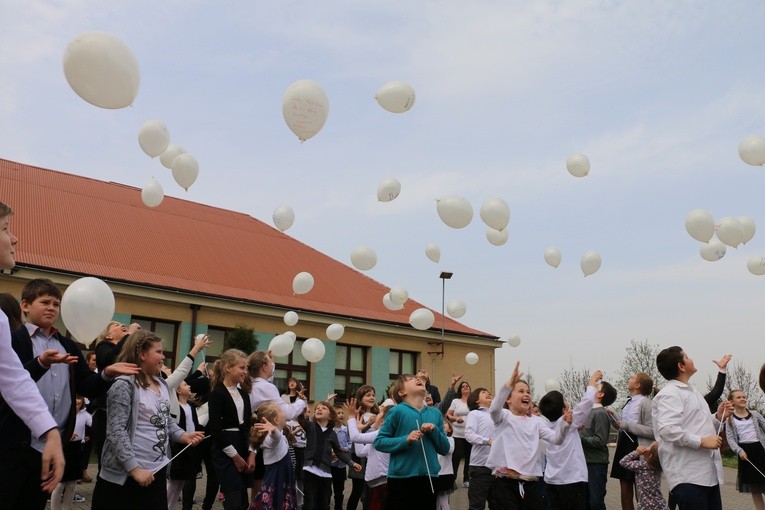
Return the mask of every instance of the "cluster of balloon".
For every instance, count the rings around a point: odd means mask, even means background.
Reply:
[[[449,302],[446,308],[448,315],[454,318],[460,318],[464,316],[466,312],[466,305],[463,301],[459,300],[453,300]]]
[[[489,242],[495,246],[501,246],[505,244],[509,238],[509,232],[507,228],[500,231],[495,230],[489,227],[486,232],[486,237]]]
[[[401,189],[401,184],[396,178],[387,178],[379,183],[377,190],[377,199],[381,202],[389,202],[395,199],[399,196]]]
[[[463,228],[471,223],[473,216],[473,209],[469,202],[464,198],[456,196],[448,196],[436,200],[437,210],[440,219],[448,226],[455,229]]]
[[[425,249],[426,257],[434,263],[438,263],[440,260],[441,254],[439,246],[435,244],[428,244]]]
[[[418,330],[426,330],[432,327],[435,321],[435,317],[432,311],[426,308],[419,308],[410,313],[409,322],[412,327]]]
[[[382,301],[385,308],[392,311],[397,311],[403,309],[403,304],[398,304],[393,302],[391,298],[390,293],[386,293],[383,297]]]
[[[416,98],[414,89],[409,85],[400,81],[392,81],[383,85],[375,94],[375,99],[382,108],[392,113],[404,113],[411,109],[415,102]]]
[[[170,140],[170,134],[165,124],[157,120],[150,120],[141,125],[139,129],[138,138],[139,144],[143,152],[152,158],[159,156],[167,150]]]
[[[306,272],[300,272],[294,277],[293,282],[293,293],[300,295],[305,294],[312,290],[314,283],[314,278],[310,273]]]
[[[354,267],[360,270],[365,271],[374,268],[377,262],[377,256],[373,249],[368,246],[362,245],[354,249],[351,254],[351,261]]]
[[[344,334],[344,326],[338,323],[334,323],[329,325],[326,329],[326,334],[328,339],[333,341],[337,341],[341,339]]]
[[[727,246],[736,247],[741,244],[745,244],[753,238],[756,228],[755,222],[746,216],[742,216],[737,218],[731,217],[723,217],[716,226],[716,234],[718,239]]]
[[[285,92],[283,98],[282,112],[285,121],[290,130],[303,142],[315,136],[323,127],[328,116],[329,108],[328,98],[322,87],[316,81],[304,79],[292,83]]]
[[[187,152],[183,147],[177,144],[169,144],[164,152],[160,154],[160,161],[163,166],[168,169],[172,169],[172,165],[176,157],[182,154]]]
[[[148,207],[153,208],[159,206],[162,202],[164,198],[164,191],[159,181],[152,177],[142,190],[141,195],[142,202]]]
[[[290,327],[294,326],[298,323],[299,319],[299,315],[294,311],[289,311],[284,314],[283,320],[286,325]]]
[[[560,250],[554,247],[550,247],[545,250],[544,255],[544,259],[547,264],[554,268],[559,267],[562,257]]]
[[[749,271],[753,274],[758,276],[765,275],[765,257],[760,256],[758,257],[754,257],[749,259],[747,263],[747,267]]]
[[[507,228],[510,218],[510,211],[509,207],[505,201],[499,198],[490,198],[485,201],[480,210],[480,216],[482,220],[489,228],[486,233],[487,240],[493,245],[498,246],[502,246],[507,242],[509,235]]]
[[[132,105],[138,92],[140,81],[140,72],[138,63],[130,50],[119,38],[107,33],[96,31],[81,33],[69,43],[64,53],[63,60],[64,73],[68,83],[77,95],[92,105],[107,109],[119,109]]]
[[[725,256],[726,252],[726,246],[722,242],[718,241],[711,241],[708,243],[702,244],[700,248],[700,256],[705,260],[712,262],[717,261],[721,259]]]
[[[294,348],[295,339],[286,333],[285,334],[277,335],[272,339],[269,345],[269,349],[275,357],[281,357],[288,356]]]
[[[389,294],[391,302],[397,305],[404,305],[409,297],[407,290],[401,286],[395,286],[390,289]]]
[[[750,135],[741,140],[738,147],[738,153],[740,158],[746,163],[753,166],[761,166],[765,165],[765,137],[758,135]]]
[[[517,335],[515,335],[508,339],[508,342],[509,346],[514,348],[520,346],[521,342],[521,338]]]
[[[560,391],[561,387],[560,388],[560,383],[555,379],[548,379],[545,383],[545,391],[549,393],[549,392],[554,391]]]
[[[304,358],[311,363],[315,363],[321,361],[325,354],[325,347],[322,341],[316,338],[308,338],[303,344],[301,348],[301,352]]]
[[[275,209],[272,216],[273,222],[277,229],[283,232],[289,229],[294,224],[295,216],[294,210],[289,205],[281,205]]]
[[[465,359],[466,363],[470,365],[474,365],[478,363],[479,359],[478,355],[474,352],[468,352],[465,357]]]
[[[601,266],[602,262],[600,255],[595,251],[588,251],[583,255],[580,263],[581,269],[585,277],[593,274],[599,270]]]
[[[104,281],[94,277],[85,277],[77,280],[70,285],[63,294],[61,302],[61,317],[68,331],[79,341],[87,346],[95,339],[112,319],[115,311],[115,300],[112,291]]]
[[[174,158],[171,168],[173,177],[178,184],[187,191],[192,184],[196,181],[199,173],[199,166],[195,157],[187,153],[183,153]]]
[[[579,153],[574,153],[566,159],[566,168],[571,175],[579,178],[587,176],[590,170],[590,161],[586,155]]]

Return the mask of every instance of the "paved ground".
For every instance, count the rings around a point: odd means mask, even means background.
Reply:
[[[753,508],[751,495],[738,493],[735,486],[736,478],[736,469],[725,468],[725,483],[722,490],[723,507],[727,510],[741,510]],[[610,509],[620,509],[619,485],[617,481],[609,478],[607,489],[606,506]],[[453,494],[450,501],[452,510],[464,510],[468,509],[467,498],[467,489],[462,488],[460,483],[460,488]],[[79,510],[90,509],[91,497],[94,483],[88,484],[78,484],[77,489],[79,494],[83,495],[87,500],[83,503],[75,503],[72,509]],[[198,480],[196,501],[201,502],[205,486],[205,478]],[[89,471],[95,480],[96,466],[91,464]],[[223,505],[217,501],[213,509],[222,509]],[[346,497],[350,492],[350,482],[348,482],[345,493]],[[201,509],[201,503],[194,505],[194,510]],[[182,508],[179,502],[175,509]],[[666,496],[666,486],[664,492]]]

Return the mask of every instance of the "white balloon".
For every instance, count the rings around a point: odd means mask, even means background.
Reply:
[[[465,359],[466,363],[470,365],[474,365],[479,361],[479,357],[478,356],[475,352],[468,352],[465,357]]]
[[[414,89],[409,85],[400,81],[391,81],[382,86],[375,94],[375,98],[379,105],[386,110],[393,113],[403,113],[409,110],[415,104],[416,96]]]
[[[498,231],[491,228],[488,228],[486,232],[486,237],[489,242],[493,245],[497,246],[501,246],[505,244],[509,237],[509,232],[507,228],[501,231]]]
[[[163,166],[171,170],[174,159],[181,154],[188,152],[184,148],[179,145],[175,144],[169,144],[165,151],[160,155],[160,161]]]
[[[139,144],[144,153],[153,158],[159,156],[168,148],[170,136],[165,124],[157,120],[151,120],[146,122],[140,127],[138,137]]]
[[[460,318],[464,316],[466,312],[466,305],[463,301],[459,300],[451,300],[447,306],[447,311],[448,315],[454,318]]]
[[[297,324],[299,320],[299,315],[294,311],[289,311],[284,314],[283,320],[286,325],[291,327]]]
[[[709,213],[700,209],[695,209],[688,213],[685,220],[685,226],[688,233],[695,239],[706,244],[711,239],[715,232],[715,222],[713,216]]]
[[[304,358],[311,363],[315,363],[321,361],[325,354],[325,347],[322,341],[316,338],[309,338],[302,344],[301,351]]]
[[[748,270],[753,274],[758,276],[765,275],[765,257],[753,257],[748,260],[747,265]]]
[[[344,326],[337,323],[333,323],[328,326],[326,330],[326,334],[328,339],[334,341],[340,340],[344,333]]]
[[[746,163],[753,166],[760,166],[765,165],[765,137],[758,135],[750,135],[741,140],[738,147],[738,153],[741,159]]]
[[[582,257],[580,265],[585,277],[593,274],[598,271],[601,266],[602,261],[600,256],[597,252],[593,251],[588,251]]]
[[[517,335],[515,335],[509,339],[508,343],[510,347],[518,347],[521,343],[521,338]]]
[[[319,132],[325,124],[329,110],[329,103],[327,95],[321,86],[313,80],[303,79],[292,83],[284,93],[282,110],[285,121],[292,132],[302,141],[308,140]]]
[[[566,161],[566,168],[570,174],[576,177],[583,177],[587,176],[590,170],[590,161],[584,154],[576,153],[568,157]]]
[[[300,272],[294,277],[293,282],[293,292],[300,295],[308,293],[313,288],[314,284],[314,278],[310,273],[306,272]]]
[[[377,262],[377,255],[370,247],[362,245],[355,248],[351,254],[351,261],[354,267],[360,270],[365,271],[374,268]]]
[[[560,391],[560,383],[555,379],[548,379],[545,383],[545,391],[549,393],[549,392],[554,391]]]
[[[286,331],[283,335],[289,338],[290,338],[293,343],[295,342],[297,338],[296,334],[292,331]]]
[[[140,83],[140,72],[138,63],[128,47],[118,38],[108,33],[93,31],[80,34],[71,41],[65,51],[63,58],[64,73],[70,86],[84,100],[98,107],[109,109],[117,109],[129,106],[134,102]]]
[[[500,198],[489,198],[482,204],[480,211],[480,216],[486,225],[497,231],[503,231],[507,226],[510,219],[510,210],[508,204]]]
[[[103,281],[94,277],[85,277],[77,280],[68,287],[61,298],[61,317],[68,331],[79,341],[87,346],[91,344],[113,318],[115,307],[115,298],[109,286]]]
[[[408,299],[408,291],[404,288],[400,286],[395,286],[390,289],[389,293],[390,299],[394,304],[403,305]]]
[[[272,353],[274,357],[281,357],[288,356],[292,351],[294,347],[294,342],[291,338],[286,336],[282,334],[283,335],[276,335],[271,341],[268,348]]]
[[[378,184],[377,193],[377,200],[383,202],[390,202],[399,196],[401,189],[401,184],[396,178],[386,178]]]
[[[756,231],[756,226],[754,221],[750,218],[746,216],[741,216],[737,218],[741,224],[743,229],[743,236],[742,243],[745,244],[751,240],[754,236]]]
[[[281,231],[285,231],[293,225],[295,218],[294,210],[289,205],[280,205],[274,211],[272,217],[274,225]]]
[[[548,265],[554,268],[558,268],[561,262],[562,258],[561,251],[554,247],[550,247],[545,250],[544,255],[544,259]]]
[[[435,317],[432,311],[426,308],[420,308],[415,310],[410,314],[409,321],[413,328],[420,330],[426,330],[433,326],[435,319]]]
[[[199,166],[195,157],[187,153],[182,153],[173,160],[172,167],[172,171],[173,177],[177,183],[187,191],[190,186],[196,181],[199,173]]]
[[[469,202],[464,198],[455,196],[448,196],[436,200],[437,204],[437,211],[440,218],[446,225],[456,229],[463,228],[471,223],[473,216],[473,209]]]
[[[427,258],[433,262],[437,264],[440,260],[441,254],[439,246],[435,244],[428,244],[425,251]]]
[[[720,221],[717,227],[717,236],[720,241],[727,245],[735,248],[743,242],[744,234],[744,229],[741,223],[737,218],[731,217],[723,217]]]
[[[724,244],[718,241],[712,241],[707,244],[702,244],[700,248],[700,254],[703,259],[709,261],[713,262],[719,260],[725,256],[726,252],[726,248]]]
[[[142,201],[147,207],[154,208],[161,204],[164,197],[164,193],[161,184],[155,179],[152,177],[142,190],[141,195]]]
[[[403,309],[403,304],[399,304],[395,303],[392,301],[389,293],[386,293],[383,297],[383,305],[389,310],[393,311],[397,311]]]

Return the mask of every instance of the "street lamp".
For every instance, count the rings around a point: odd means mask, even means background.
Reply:
[[[451,279],[453,275],[453,272],[448,272],[442,271],[439,277],[442,281],[442,297],[441,320],[441,339],[439,343],[440,345],[440,351],[432,351],[428,354],[434,354],[440,356],[442,359],[444,355],[445,331],[445,284],[446,280]],[[437,343],[432,343],[430,344],[434,345]]]

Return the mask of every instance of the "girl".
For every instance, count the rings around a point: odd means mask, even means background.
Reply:
[[[362,426],[363,432],[368,431],[373,424],[375,416],[380,412],[376,400],[376,395],[374,387],[369,385],[364,385],[357,390],[355,399],[352,399],[355,403],[352,407],[354,412],[348,417],[356,416],[356,403],[359,405],[360,419]],[[362,466],[362,471],[357,472],[349,467],[348,476],[352,482],[352,489],[348,499],[347,510],[356,510],[358,503],[363,496],[366,487],[365,480],[365,476],[366,458],[357,456],[354,447],[352,451],[352,459]]]
[[[660,489],[661,479],[661,467],[658,454],[658,442],[652,442],[649,447],[639,446],[620,460],[621,467],[634,471],[637,490],[638,505],[641,510],[668,510],[667,504],[664,500]]]
[[[449,443],[449,452],[445,455],[438,455],[440,467],[439,476],[434,482],[437,495],[437,510],[450,510],[449,501],[449,496],[454,490],[455,475],[453,469],[451,458],[455,447],[455,441],[452,435],[453,430],[449,421],[445,419],[444,424],[444,430],[447,436]]]
[[[452,402],[446,414],[447,419],[451,422],[455,446],[454,453],[452,459],[453,471],[456,477],[460,463],[464,458],[463,475],[463,487],[469,487],[469,471],[468,466],[471,453],[471,445],[465,438],[465,421],[470,410],[467,404],[467,400],[472,391],[470,385],[464,381],[457,387],[457,397]]]
[[[287,421],[279,406],[269,402],[257,409],[257,417],[261,420],[253,425],[251,436],[251,446],[263,452],[265,471],[263,481],[258,492],[253,498],[250,510],[297,510],[296,483],[294,467],[288,452],[289,448],[287,438],[283,432],[287,426]]]
[[[254,469],[255,453],[248,451],[248,434],[251,423],[251,412],[249,396],[246,391],[238,386],[247,385],[247,357],[243,352],[236,349],[229,349],[223,353],[213,367],[211,377],[211,390],[208,400],[209,419],[208,430],[213,439],[212,456],[214,466],[224,498],[224,510],[242,510],[248,507],[247,489],[251,484],[250,475]]]
[[[118,376],[109,390],[107,400],[107,433],[101,460],[102,464],[94,490],[92,509],[118,509],[167,510],[166,465],[169,460],[168,440],[189,444],[198,444],[204,436],[198,432],[184,432],[170,417],[168,388],[159,374],[164,360],[160,338],[151,332],[140,330],[128,335],[117,362],[136,363],[141,370],[136,376]]]
[[[358,413],[356,418],[348,419],[348,430],[356,452],[358,456],[364,459],[366,465],[364,470],[366,486],[366,495],[364,507],[367,510],[382,510],[386,509],[387,491],[387,477],[389,458],[389,454],[374,449],[372,445],[384,420],[387,411],[394,403],[387,401],[382,404],[379,412],[373,420],[372,429],[368,432],[361,432],[368,426],[362,422],[362,415],[361,408],[356,408],[356,399],[351,399],[346,405],[345,410],[352,417],[354,412]]]
[[[298,399],[305,399],[304,390],[302,383],[295,378],[291,376],[288,380],[287,393],[282,394],[281,397],[286,403],[294,403]]]
[[[728,400],[733,402],[734,410],[728,421],[726,428],[726,435],[729,446],[738,456],[737,488],[739,492],[751,492],[755,509],[760,510],[765,509],[765,500],[762,495],[765,490],[765,480],[752,465],[756,466],[762,472],[765,468],[765,451],[763,447],[765,440],[765,420],[761,414],[756,411],[748,409],[747,395],[741,390],[732,390],[729,395]]]
[[[51,495],[51,510],[71,510],[75,495],[75,491],[77,480],[82,476],[83,468],[82,464],[73,463],[75,465],[66,464],[63,478]],[[86,427],[91,425],[92,421],[91,415],[83,409],[84,405],[84,397],[76,395],[76,407],[77,411],[74,430],[69,443],[65,449],[67,450],[67,459],[81,459],[81,455],[76,454],[81,450],[82,446],[86,439],[85,433]],[[79,502],[85,501],[81,498]]]
[[[294,464],[294,468],[296,480],[297,492],[297,501],[298,507],[303,507],[303,484],[302,475],[305,455],[306,439],[305,431],[297,420],[288,420],[287,424],[294,439],[292,449],[295,457]],[[308,408],[304,409],[304,422],[308,420],[307,416]]]
[[[172,444],[171,451],[174,459],[170,466],[167,484],[168,502],[168,510],[173,510],[182,491],[185,482],[196,479],[197,469],[197,463],[194,456],[195,450],[188,449],[180,453],[181,447]],[[179,416],[177,420],[178,426],[188,432],[193,432],[201,429],[197,416],[196,405],[192,405],[189,401],[191,394],[191,388],[186,382],[182,381],[176,391],[179,408]],[[185,508],[191,508],[191,502],[185,501],[185,495],[183,503]]]

